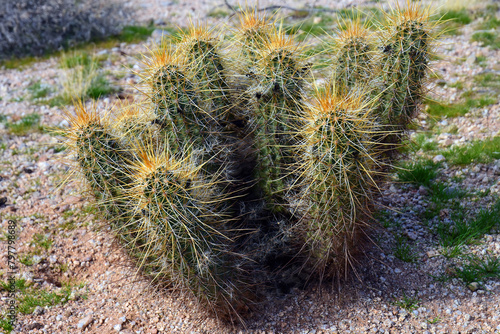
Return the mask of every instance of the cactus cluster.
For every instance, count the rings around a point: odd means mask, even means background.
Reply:
[[[145,58],[142,84],[143,102],[102,114],[79,103],[75,115],[67,113],[71,124],[67,137],[90,193],[115,234],[144,273],[165,284],[188,291],[219,316],[238,317],[259,298],[263,287],[286,288],[312,278],[329,279],[345,274],[358,250],[363,232],[370,222],[374,200],[385,162],[385,143],[397,144],[392,136],[400,140],[408,124],[417,113],[428,68],[432,32],[427,13],[414,5],[387,13],[387,24],[380,27],[379,38],[358,21],[351,23],[334,41],[334,65],[325,76],[328,80],[320,86],[313,83],[311,65],[304,55],[306,46],[298,43],[274,20],[261,16],[254,10],[243,11],[230,39],[225,41],[211,29],[196,24],[182,34],[177,44],[160,44]]]

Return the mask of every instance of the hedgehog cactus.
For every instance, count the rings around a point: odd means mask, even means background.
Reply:
[[[273,32],[272,26],[270,20],[263,16],[261,16],[254,10],[243,11],[239,16],[239,26],[236,31],[237,41],[240,46],[242,57],[248,61],[250,67],[254,66],[259,61],[259,50],[263,49],[265,43],[269,43],[269,39]]]
[[[336,54],[335,67],[333,74],[337,91],[343,95],[357,85],[366,84],[370,79],[373,74],[374,68],[374,51],[375,47],[374,43],[370,37],[371,33],[360,21],[358,17],[357,21],[347,22],[347,27],[339,32],[337,37],[333,43],[333,49]]]
[[[176,152],[184,142],[192,140],[201,141],[206,113],[199,108],[199,98],[193,83],[187,75],[187,70],[181,57],[167,47],[164,47],[154,51],[152,56],[147,64],[151,73],[147,78],[150,83],[150,96],[156,118],[154,122],[160,125],[165,132],[171,134],[172,141],[170,147]],[[186,122],[192,123],[190,128]]]
[[[112,128],[107,121],[94,112],[87,111],[82,104],[77,104],[75,115],[67,114],[71,126],[68,136],[68,143],[76,154],[76,159],[81,168],[84,178],[87,182],[90,193],[102,204],[103,213],[114,223],[119,222],[127,208],[123,195],[131,182],[128,176],[128,165],[132,158],[120,142],[120,138],[115,135]]]
[[[405,8],[397,8],[387,15],[387,25],[381,36],[383,47],[380,63],[383,80],[383,87],[380,105],[380,117],[389,125],[394,126],[397,133],[406,130],[409,124],[416,115],[424,95],[425,79],[428,72],[428,68],[432,38],[431,32],[432,28],[429,23],[429,14],[427,10],[414,3]]]
[[[351,259],[350,254],[353,250],[359,233],[359,224],[366,223],[375,188],[374,175],[378,167],[378,152],[374,150],[373,134],[378,131],[373,112],[374,100],[366,95],[369,90],[359,90],[344,94],[340,93],[337,86],[333,85],[315,93],[316,97],[306,109],[305,116],[306,124],[300,137],[304,138],[303,149],[303,197],[300,202],[303,217],[297,227],[298,235],[306,240],[301,242],[306,245],[307,257],[313,271],[317,271],[323,277],[331,277],[339,274],[347,265]]]
[[[137,105],[119,107],[121,112],[102,116],[78,104],[75,116],[67,114],[72,125],[67,137],[89,189],[114,231],[143,272],[157,280],[188,291],[219,316],[239,316],[261,294],[249,292],[260,286],[293,284],[294,277],[327,279],[346,273],[359,246],[360,237],[369,223],[376,193],[386,144],[397,144],[412,118],[416,115],[424,91],[432,34],[427,12],[411,3],[408,9],[397,9],[388,15],[388,22],[381,32],[383,48],[378,47],[367,28],[357,19],[336,37],[334,73],[325,74],[326,84],[319,87],[312,83],[311,64],[306,63],[305,48],[284,32],[282,26],[252,10],[241,13],[233,40],[225,41],[208,28],[192,25],[176,45],[158,45],[144,61],[143,88],[144,100]]]
[[[220,41],[212,36],[212,32],[201,26],[192,26],[188,32],[182,36],[181,42],[181,50],[186,56],[189,70],[193,75],[197,84],[201,86],[197,88],[205,105],[203,109],[210,109],[212,112],[212,117],[217,121],[226,120],[229,116],[231,103],[228,98],[229,96],[229,88],[224,70],[223,61],[219,51]]]
[[[263,191],[273,211],[282,211],[285,203],[283,196],[294,182],[290,177],[296,164],[293,151],[297,142],[296,134],[300,124],[303,90],[308,67],[301,63],[300,52],[292,37],[286,36],[280,29],[270,36],[268,41],[264,43],[259,62],[259,75],[260,79],[251,91],[255,93],[256,105],[254,120],[256,143],[258,158],[257,176]]]
[[[238,273],[231,271],[231,263],[235,261],[235,255],[230,253],[232,240],[229,226],[231,217],[227,213],[227,195],[219,192],[214,180],[208,179],[201,172],[201,166],[194,166],[190,157],[179,161],[170,154],[168,147],[151,147],[139,148],[139,160],[131,167],[135,172],[130,178],[136,180],[131,192],[135,197],[138,209],[142,210],[142,218],[137,229],[139,238],[149,242],[143,248],[138,262],[163,280],[172,281],[192,291],[209,307],[218,309],[237,308],[241,299],[234,282],[229,278],[235,278]]]

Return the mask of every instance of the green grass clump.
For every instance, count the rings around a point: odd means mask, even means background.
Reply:
[[[477,56],[475,61],[474,63],[479,65],[479,66],[483,67],[483,68],[487,66],[487,57],[485,56],[480,55],[478,56]]]
[[[81,52],[76,52],[72,54],[67,55],[63,55],[60,60],[60,65],[62,68],[71,69],[76,67],[81,66],[88,68],[94,66],[98,66],[98,63],[95,57],[91,56],[88,52],[85,51]]]
[[[471,196],[471,194],[464,190],[458,188],[451,184],[445,184],[441,182],[434,182],[429,187],[430,194],[428,198],[429,202],[426,210],[422,214],[422,220],[427,221],[432,220],[446,212],[450,212],[453,216],[454,221],[460,221],[464,219],[465,212],[461,204],[463,198]]]
[[[464,246],[462,245],[456,245],[454,246],[447,246],[443,247],[440,253],[445,257],[448,259],[456,258],[463,255],[464,253]]]
[[[26,266],[32,266],[34,263],[33,255],[31,254],[25,254],[19,257],[19,262],[25,265]]]
[[[51,91],[51,87],[50,85],[42,84],[39,79],[38,81],[34,83],[28,87],[28,90],[32,99],[39,99],[47,97],[47,96]]]
[[[428,100],[426,102],[427,107],[426,111],[429,115],[434,116],[440,118],[445,116],[451,118],[465,115],[469,111],[474,108],[480,108],[492,104],[496,102],[496,100],[490,97],[486,96],[481,96],[478,98],[467,97],[470,93],[462,95],[466,98],[464,102],[449,104],[436,101]]]
[[[495,17],[497,16],[491,15],[487,17],[486,17],[484,21],[479,27],[479,29],[484,30],[490,30],[498,28],[500,25],[500,20]]]
[[[431,200],[436,203],[438,202],[442,203],[449,200],[459,198],[463,198],[468,196],[468,192],[464,190],[457,187],[450,187],[450,186],[440,182],[435,182],[430,186],[431,192]]]
[[[434,101],[427,101],[427,107],[426,111],[429,115],[438,116],[443,117],[441,116],[454,117],[464,115],[468,110],[464,106],[460,105],[451,105],[438,102]]]
[[[103,74],[100,74],[93,80],[87,90],[86,95],[90,98],[95,100],[100,98],[100,97],[109,95],[115,92],[116,92],[116,88],[113,87],[108,80]]]
[[[398,236],[397,238],[396,236],[396,244],[393,251],[396,258],[397,258],[405,262],[412,263],[416,262],[418,260],[418,256],[415,251],[413,247],[409,244],[409,240],[406,238],[402,236]]]
[[[45,251],[49,250],[53,243],[53,240],[47,235],[39,233],[35,233],[32,240],[31,245],[37,248],[41,248],[45,250]]]
[[[327,34],[331,31],[331,26],[334,21],[332,17],[327,15],[323,15],[315,18],[309,18],[301,22],[293,24],[289,24],[285,26],[285,31],[289,34],[295,35],[296,39],[300,41],[304,40],[310,36],[321,36]]]
[[[486,87],[491,88],[496,90],[500,90],[500,76],[499,74],[488,72],[490,73],[484,73],[474,76],[474,82],[480,86],[481,87]]]
[[[7,318],[1,318],[0,321],[0,330],[1,328],[4,332],[5,333],[9,333],[14,330],[14,326],[11,324],[9,319]]]
[[[415,137],[404,141],[402,146],[399,149],[401,153],[410,153],[408,152],[416,153],[421,150],[424,152],[428,152],[435,151],[438,147],[438,143],[435,141],[430,139],[430,134],[422,133],[418,133]]]
[[[489,46],[493,48],[494,49],[499,49],[500,47],[500,38],[496,32],[477,32],[472,35],[471,40],[474,41],[481,42],[482,46]]]
[[[458,24],[464,25],[468,24],[472,22],[472,19],[466,9],[463,9],[459,10],[450,10],[443,14],[441,18],[443,20],[450,20],[453,22],[460,23]]]
[[[22,117],[20,120],[14,123],[7,123],[6,126],[10,133],[20,136],[33,132],[41,131],[40,120],[40,114],[33,113]]]
[[[463,26],[472,22],[472,19],[466,9],[459,10],[450,10],[442,14],[442,18],[441,18],[444,22],[441,27],[442,31],[447,35],[456,35],[460,34],[459,29]]]
[[[76,52],[72,54],[63,54],[60,59],[60,65],[64,70],[64,74],[61,81],[63,88],[62,93],[47,102],[51,106],[68,104],[78,100],[95,99],[114,93],[117,90],[111,85],[101,67],[98,59],[86,52]]]
[[[227,11],[219,9],[214,9],[216,10],[211,10],[207,15],[208,17],[217,18],[223,18],[228,16],[229,15]]]
[[[456,88],[462,90],[464,87],[464,83],[461,81],[457,81],[453,83],[448,85],[449,87]]]
[[[483,209],[477,214],[475,218],[468,219],[463,211],[455,213],[452,218],[455,223],[450,226],[449,224],[441,223],[437,229],[437,234],[443,247],[451,247],[469,244],[475,240],[481,238],[484,234],[489,232],[492,228],[500,225],[500,221],[498,218],[500,215],[500,201],[498,201],[489,209]]]
[[[37,306],[43,307],[48,306],[53,306],[67,302],[71,293],[71,286],[67,285],[58,291],[56,292],[51,292],[41,289],[37,289],[23,279],[19,279],[15,281],[15,286],[16,290],[20,295],[18,299],[17,309],[19,313],[26,314],[31,314]],[[1,282],[1,288],[5,290],[9,289],[8,283]]]
[[[482,282],[486,279],[491,278],[500,278],[500,259],[497,257],[489,254],[483,258],[476,256],[467,256],[467,262],[461,265],[461,267],[456,269],[454,275],[455,276],[460,279],[467,284],[474,282]]]
[[[57,292],[50,292],[43,290],[39,290],[29,289],[25,290],[24,296],[19,299],[18,309],[20,313],[25,314],[31,314],[37,306],[43,307],[48,306],[53,306],[67,302],[69,297],[71,293],[71,288],[67,287]]]
[[[492,159],[500,159],[500,139],[499,135],[482,141],[475,141],[468,145],[460,146],[456,146],[442,152],[442,155],[446,158],[449,164],[460,165],[465,165],[473,163],[487,163],[492,161]]]
[[[27,315],[32,314],[36,307],[50,307],[65,304],[69,299],[72,292],[73,286],[69,284],[63,284],[62,288],[52,292],[34,287],[24,279],[15,279],[15,289],[17,296],[17,313],[19,313]],[[0,320],[0,328],[4,330],[5,333],[9,333],[15,328],[9,323],[9,319],[4,315]],[[6,282],[0,282],[0,291],[2,290],[9,291],[9,284]]]
[[[416,161],[404,164],[398,169],[397,173],[398,181],[405,183],[409,183],[417,185],[429,186],[433,180],[437,177],[437,170],[439,165],[432,162],[433,161],[427,160],[429,161]]]
[[[145,40],[150,37],[153,32],[156,28],[153,26],[125,26],[122,31],[117,37],[120,42],[124,42],[129,43]]]
[[[407,296],[405,292],[403,290],[403,297],[400,299],[393,302],[394,305],[402,308],[409,312],[413,310],[417,309],[420,302],[420,300],[416,297]]]

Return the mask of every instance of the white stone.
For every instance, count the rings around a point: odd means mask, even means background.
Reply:
[[[433,158],[433,162],[436,163],[443,161],[447,160],[446,159],[443,155],[437,155]]]
[[[80,320],[77,325],[77,328],[82,329],[82,330],[86,328],[92,321],[93,320],[91,315],[88,316]]]
[[[64,128],[69,127],[69,122],[67,120],[63,120],[59,123],[59,127]]]

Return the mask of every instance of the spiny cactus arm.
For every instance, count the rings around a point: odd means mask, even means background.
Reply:
[[[298,210],[304,215],[297,226],[298,233],[302,238],[301,244],[305,245],[309,264],[318,270],[321,277],[332,277],[344,271],[345,264],[350,261],[343,252],[354,243],[360,227],[369,213],[369,203],[376,188],[375,176],[378,167],[377,161],[380,154],[373,150],[374,146],[372,135],[373,131],[378,131],[372,110],[376,102],[368,97],[368,91],[355,90],[346,95],[340,94],[334,86],[316,91],[312,102],[305,107],[304,120],[305,126],[301,135],[303,139],[303,169],[302,202],[303,208]]]
[[[229,98],[231,91],[228,82],[224,61],[221,55],[222,42],[220,38],[214,37],[220,33],[213,32],[215,30],[198,24],[191,24],[187,32],[181,33],[181,39],[179,44],[179,48],[186,58],[187,62],[187,68],[195,79],[196,84],[202,100],[202,108],[212,115],[215,120],[219,122],[235,118],[231,113],[231,105],[232,101]]]
[[[339,93],[345,94],[357,84],[365,84],[376,77],[374,58],[375,54],[375,46],[372,40],[372,36],[365,24],[361,23],[359,17],[357,20],[345,22],[345,29],[339,31],[336,38],[332,42],[331,48],[335,55],[335,61],[333,77]]]
[[[230,200],[230,194],[221,193],[215,178],[204,175],[202,166],[193,164],[194,158],[186,156],[180,161],[170,152],[168,147],[155,147],[151,145],[142,148],[139,143],[138,154],[140,158],[133,166],[134,173],[130,176],[135,181],[134,192],[130,195],[135,198],[144,212],[143,222],[138,230],[141,240],[145,240],[142,249],[136,250],[142,265],[154,272],[158,279],[167,280],[197,297],[203,305],[218,311],[219,315],[234,315],[245,299],[241,293],[247,289],[239,287],[238,279],[244,281],[231,267],[231,263],[237,261],[236,253],[231,250],[233,240],[231,236],[235,232],[230,230],[231,218],[226,210],[228,206],[226,202]],[[190,152],[184,147],[183,151]]]
[[[305,73],[309,70],[302,65],[302,49],[295,44],[293,38],[286,36],[280,28],[274,30],[260,51],[260,59],[258,63],[258,84],[251,88],[256,92],[254,124],[258,162],[256,174],[265,197],[270,204],[273,211],[280,212],[286,207],[283,197],[289,190],[287,186],[294,183],[292,175],[296,162],[294,156],[297,129],[299,128],[300,119],[299,115],[302,109],[302,103],[303,87],[305,83]]]
[[[416,3],[407,3],[405,8],[398,6],[386,14],[386,24],[380,32],[383,48],[381,59],[381,66],[384,83],[381,101],[381,117],[389,124],[396,126],[400,132],[406,130],[408,125],[417,114],[422,100],[425,94],[425,87],[426,79],[429,69],[429,61],[432,51],[432,45],[435,38],[435,27],[439,22],[430,22],[430,7],[424,7]]]
[[[177,152],[186,142],[197,141],[201,145],[203,134],[207,133],[209,113],[201,109],[201,101],[193,80],[189,75],[189,71],[186,65],[185,56],[171,45],[167,44],[162,44],[154,47],[144,59],[145,71],[141,75],[145,87],[141,89],[152,103],[152,109],[156,117],[153,122],[159,125],[164,132],[169,134],[171,149]]]
[[[95,106],[87,107],[81,102],[77,102],[75,106],[75,114],[66,110],[65,114],[71,126],[67,132],[66,144],[74,152],[78,166],[92,195],[97,203],[97,207],[102,209],[101,211],[114,230],[128,226],[131,218],[127,213],[131,204],[127,199],[125,195],[129,186],[128,169],[131,162],[135,158],[132,150],[122,144],[122,139],[116,131],[110,124],[109,112],[102,116],[96,111]]]

